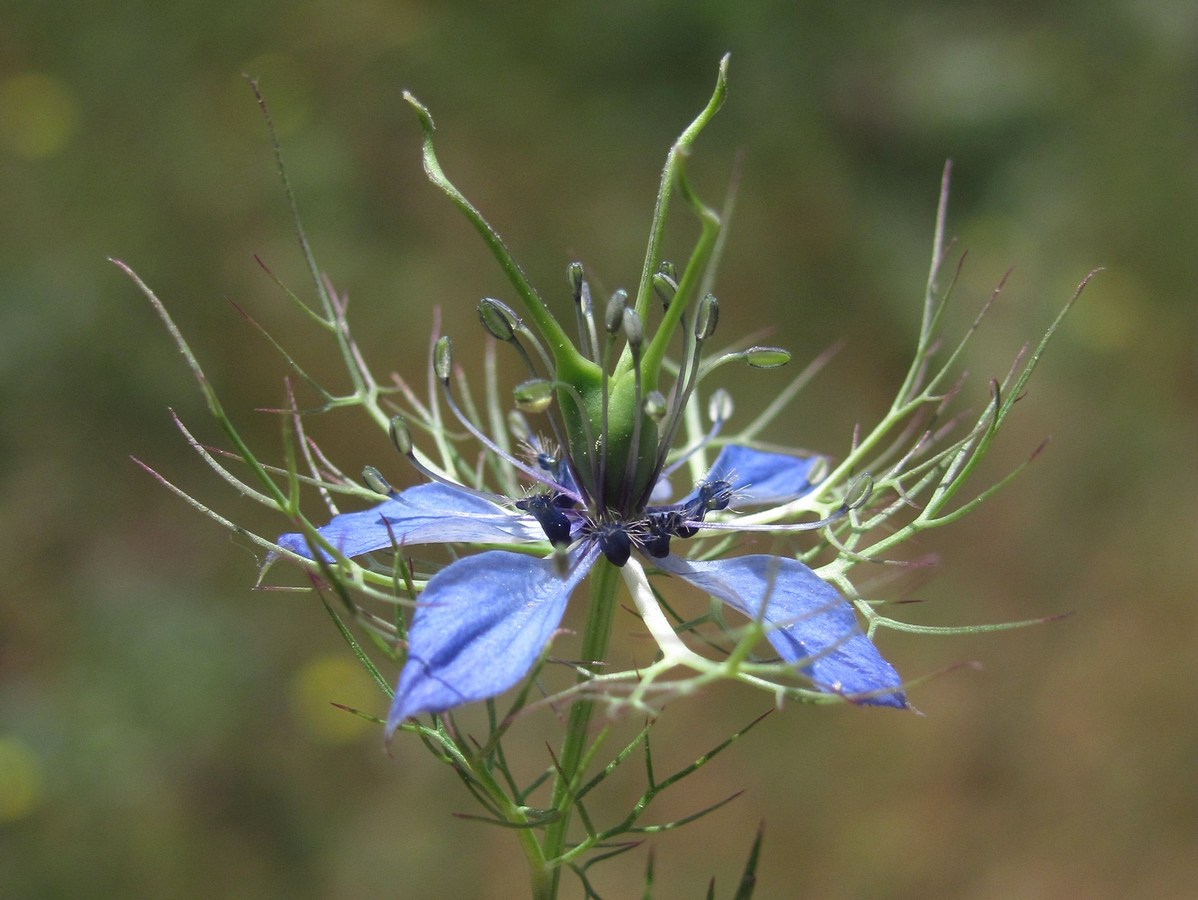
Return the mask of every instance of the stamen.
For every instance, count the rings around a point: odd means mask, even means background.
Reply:
[[[626,290],[621,288],[614,292],[606,305],[604,321],[606,332],[610,335],[616,334],[620,329],[622,325],[624,312],[627,306],[628,295]]]
[[[694,326],[691,331],[694,339],[690,349],[690,360],[684,360],[685,371],[675,383],[673,402],[666,426],[659,435],[658,453],[653,476],[649,480],[642,495],[638,500],[638,505],[646,502],[665,464],[665,460],[674,439],[685,409],[696,384],[703,343],[713,334],[719,319],[719,304],[715,296],[709,293],[701,300],[696,311]]]
[[[585,353],[589,348],[591,360],[597,361],[599,357],[599,348],[589,285],[585,279],[581,263],[574,261],[568,267],[567,276],[573,293],[579,337],[579,346]]]
[[[512,502],[509,497],[473,488],[452,480],[423,464],[416,456],[409,428],[401,416],[396,415],[390,421],[389,431],[392,441],[396,448],[418,472],[431,481],[436,482],[486,500],[499,506],[508,506]],[[390,496],[396,497],[399,495],[392,491]]]
[[[662,267],[663,271],[654,274],[651,280],[654,291],[663,305],[663,309],[667,311],[677,292],[678,286],[676,280],[667,274],[664,270],[667,263],[663,262]]]
[[[688,461],[691,457],[709,444],[718,434],[724,423],[732,414],[734,408],[731,396],[728,392],[721,388],[713,392],[708,402],[708,414],[713,424],[707,433],[690,447],[685,448],[675,461],[661,470],[657,478],[667,477]]]
[[[447,381],[443,386],[446,402],[451,411],[473,437],[486,447],[489,451],[530,478],[553,489],[569,496],[577,502],[582,502],[582,497],[539,471],[525,464],[510,454],[506,453],[493,441],[463,415],[452,395]]]
[[[513,392],[515,406],[517,410],[523,413],[541,414],[547,411],[553,402],[553,382],[539,377],[522,382],[516,386]]]
[[[778,368],[786,365],[791,360],[791,353],[783,348],[763,346],[753,346],[744,350],[726,353],[702,366],[698,378],[701,383],[712,371],[730,362],[743,361],[752,368],[765,369]]]
[[[557,389],[565,390],[573,400],[579,413],[579,419],[588,448],[594,446],[593,437],[586,414],[584,401],[576,387],[568,382],[534,379],[517,386],[517,408],[524,412],[552,412],[552,390]],[[563,491],[585,503],[585,484],[579,478],[576,463],[572,456],[567,455],[566,460],[581,497],[570,490]],[[549,418],[559,445],[565,445],[558,430],[554,417],[550,414]],[[520,394],[522,390],[528,400],[522,406]]]
[[[452,346],[449,338],[446,336],[439,339],[435,346],[433,357],[434,370],[441,384],[443,396],[449,409],[468,432],[493,454],[534,480],[581,502],[582,498],[504,451],[490,438],[486,435],[467,417],[462,412],[453,396],[449,376],[452,369]]]
[[[368,488],[378,494],[390,497],[394,497],[396,493],[392,487],[379,470],[372,466],[366,466],[362,473],[362,479]]]
[[[573,481],[573,477],[561,454],[561,444],[533,431],[524,416],[518,410],[513,410],[509,415],[508,423],[510,432],[518,439],[520,455],[526,460],[549,473],[554,480],[572,490],[576,489]]]
[[[528,335],[533,341],[543,361],[548,366],[548,359],[543,348],[527,330],[519,316],[507,305],[493,298],[484,298],[480,303],[478,309],[479,318],[485,330],[495,338],[513,347],[522,358],[531,375],[536,376],[540,373],[527,351],[517,336],[517,332]]]
[[[506,342],[512,341],[515,336],[515,328],[519,319],[512,311],[499,301],[491,298],[484,298],[479,302],[478,311],[480,321],[486,331],[499,341]]]
[[[540,358],[546,374],[553,372],[554,366],[543,346],[532,331],[525,326],[521,318],[509,307],[501,301],[493,298],[484,298],[479,304],[478,313],[485,330],[494,337],[514,347],[525,363],[531,376],[535,379],[540,378],[542,374],[517,336],[522,335],[530,342]],[[552,412],[548,416],[550,426],[559,442],[562,438],[562,426]]]
[[[643,568],[637,560],[632,559],[622,571],[622,575],[642,620],[661,649],[664,659],[677,664],[691,665],[702,672],[707,662],[688,648],[675,631],[663,612],[650,586]]]

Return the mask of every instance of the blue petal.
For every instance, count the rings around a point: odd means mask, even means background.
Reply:
[[[908,704],[898,674],[860,630],[853,608],[835,589],[802,563],[790,558],[756,555],[707,562],[691,561],[672,556],[655,561],[658,566],[718,598],[749,618],[762,620],[771,644],[786,662],[801,664],[800,668],[820,690],[841,695],[858,703],[906,708]],[[763,599],[767,603],[761,615]]]
[[[813,487],[808,478],[820,457],[802,457],[762,451],[739,445],[725,445],[705,478],[709,481],[720,480],[731,481],[736,491],[736,504],[770,504],[787,502],[808,493]]]
[[[339,515],[317,531],[347,558],[403,544],[448,543],[529,542],[543,540],[544,535],[533,517],[512,512],[459,488],[437,483],[426,483],[408,489],[373,508]],[[303,533],[287,533],[276,541],[282,547],[309,558],[312,554]]]
[[[386,731],[388,738],[405,719],[424,713],[441,712],[461,704],[495,696],[518,682],[532,667],[560,623],[570,594],[591,568],[599,552],[596,544],[570,551],[566,574],[559,572],[558,561],[504,551],[490,551],[457,560],[433,577],[421,595],[408,636],[408,655],[387,720]]]

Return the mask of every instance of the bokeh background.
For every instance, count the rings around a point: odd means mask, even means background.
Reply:
[[[283,524],[232,494],[189,451],[167,415],[171,407],[207,441],[219,437],[184,366],[142,297],[105,257],[126,259],[169,304],[235,419],[268,458],[279,447],[278,421],[253,409],[280,403],[283,365],[227,301],[241,304],[322,374],[336,361],[253,261],[256,253],[298,291],[307,287],[262,121],[241,72],[261,76],[319,263],[350,296],[358,337],[375,367],[419,377],[436,304],[469,359],[478,297],[511,293],[474,234],[420,173],[418,126],[400,96],[409,87],[435,112],[444,166],[503,232],[535,281],[565,304],[564,264],[580,257],[608,288],[635,281],[664,149],[708,97],[721,54],[733,52],[728,105],[700,142],[692,171],[714,201],[743,150],[745,175],[719,286],[726,338],[764,327],[804,360],[843,338],[847,347],[769,437],[834,452],[884,409],[908,361],[926,271],[941,163],[956,161],[949,230],[969,253],[958,291],[961,324],[1012,266],[1004,296],[969,353],[966,404],[976,408],[1023,341],[1036,337],[1091,267],[1104,266],[1042,364],[987,469],[997,476],[1052,436],[1031,469],[973,518],[912,548],[942,558],[934,577],[891,588],[912,620],[950,625],[1075,613],[1053,625],[967,639],[884,635],[883,649],[910,677],[977,660],[914,691],[924,717],[845,708],[791,708],[768,719],[659,813],[662,819],[743,788],[738,801],[685,832],[653,839],[661,898],[729,894],[760,820],[767,826],[758,897],[1185,897],[1198,886],[1198,704],[1195,699],[1195,309],[1198,269],[1198,8],[1182,0],[1013,3],[534,3],[424,2],[6,3],[0,14],[0,827],[0,894],[12,897],[522,897],[525,881],[508,836],[449,815],[470,809],[453,776],[409,740],[385,755],[377,733],[330,709],[329,700],[383,710],[312,596],[252,591],[258,564],[251,550],[171,497],[129,460],[132,453],[227,515],[270,534]],[[664,765],[689,759],[768,704],[732,687],[667,709],[658,743]],[[347,472],[371,463],[405,479],[384,438],[348,414],[312,426]],[[595,877],[607,897],[636,896],[643,848]],[[734,384],[746,417],[784,381],[769,372]],[[680,255],[694,226],[680,214],[669,239]],[[544,753],[535,726],[525,750]]]

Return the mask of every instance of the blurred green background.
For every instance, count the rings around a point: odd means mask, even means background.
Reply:
[[[847,708],[793,708],[771,717],[659,813],[660,820],[743,788],[741,799],[684,833],[654,839],[661,897],[699,897],[711,875],[727,896],[760,820],[767,830],[758,897],[1187,897],[1198,883],[1198,705],[1195,701],[1195,295],[1198,271],[1198,6],[1179,0],[1023,3],[478,3],[75,3],[8,3],[0,14],[0,779],[0,893],[5,896],[522,897],[525,877],[506,836],[449,815],[471,809],[452,775],[409,740],[385,756],[377,733],[329,710],[329,699],[382,711],[313,597],[253,591],[254,554],[164,491],[128,459],[132,453],[237,521],[273,534],[284,524],[236,497],[191,454],[168,416],[171,407],[207,441],[219,439],[187,372],[144,300],[105,257],[126,259],[167,302],[237,421],[267,458],[277,455],[278,422],[252,410],[280,403],[282,365],[226,300],[245,306],[320,373],[334,373],[332,354],[284,304],[253,254],[299,290],[305,278],[262,122],[241,72],[261,76],[319,262],[351,297],[358,337],[377,369],[420,377],[435,304],[469,359],[477,298],[511,293],[470,229],[421,175],[418,126],[400,96],[409,87],[434,111],[444,166],[500,229],[536,282],[565,302],[564,264],[581,257],[607,288],[634,283],[665,148],[708,97],[720,55],[733,52],[729,103],[699,144],[693,175],[714,202],[742,149],[745,175],[720,282],[725,339],[764,327],[805,361],[842,337],[848,346],[769,437],[834,453],[883,410],[908,361],[928,259],[938,179],[945,156],[956,162],[949,228],[969,255],[959,289],[960,324],[1012,266],[1005,295],[971,350],[966,404],[976,408],[1023,341],[1036,337],[1091,267],[1104,266],[1040,368],[987,470],[997,476],[1052,435],[1032,469],[973,518],[912,548],[943,560],[933,578],[892,588],[911,619],[950,625],[1075,613],[1054,625],[967,639],[884,635],[883,649],[908,677],[979,660],[914,690],[926,718]],[[686,760],[769,704],[731,687],[669,708],[661,723],[662,764]],[[348,414],[315,423],[319,438],[347,472],[376,463],[399,483],[405,477],[383,437]],[[607,897],[636,896],[641,850],[596,877]],[[768,372],[734,385],[747,417],[784,379]],[[669,243],[681,255],[694,225],[680,214]]]

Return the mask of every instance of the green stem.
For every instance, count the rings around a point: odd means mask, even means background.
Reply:
[[[554,897],[556,876],[545,864],[546,857],[537,839],[535,830],[529,827],[526,815],[513,801],[494,778],[486,765],[479,761],[479,765],[469,765],[472,775],[496,804],[507,821],[516,826],[514,832],[528,863],[530,878],[531,895],[535,900]]]
[[[531,284],[497,232],[465,196],[446,176],[437,158],[433,144],[434,124],[430,113],[411,93],[405,92],[404,97],[417,113],[424,136],[422,153],[424,169],[430,181],[446,194],[476,229],[501,267],[542,336],[549,346],[555,362],[558,375],[564,380],[573,381],[576,374],[589,372],[597,378],[594,365],[579,354],[566,334]]]
[[[539,874],[549,876],[550,889],[538,892],[538,872],[533,872],[533,898],[551,900],[556,897],[560,880],[559,859],[565,851],[573,804],[573,796],[582,775],[581,766],[588,741],[593,704],[588,698],[575,701],[569,710],[566,734],[558,757],[558,773],[553,787],[552,806],[557,812],[557,818],[547,827],[543,847],[544,864],[553,870],[543,871]],[[590,603],[581,652],[583,662],[599,661],[605,658],[621,570],[603,558],[599,558],[590,576]]]
[[[698,135],[714,116],[722,105],[726,94],[728,68],[730,55],[726,54],[720,62],[716,86],[706,107],[684,130],[669,151],[662,175],[652,221],[649,240],[634,306],[643,321],[647,320],[649,306],[653,295],[652,278],[661,263],[661,247],[664,236],[664,227],[672,192],[676,182],[677,171],[683,157],[688,153]],[[686,303],[680,291],[673,302]]]

